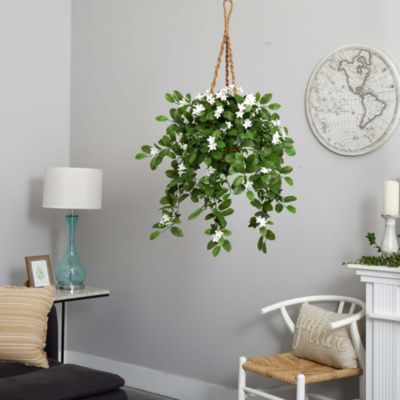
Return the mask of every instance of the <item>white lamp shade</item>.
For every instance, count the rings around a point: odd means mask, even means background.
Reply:
[[[47,208],[68,209],[72,210],[79,209],[101,209],[102,205],[102,170],[98,169],[83,168],[55,167],[51,167],[46,169],[44,177],[43,190],[43,207]]]

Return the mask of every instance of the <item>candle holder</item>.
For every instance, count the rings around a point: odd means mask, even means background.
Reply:
[[[397,239],[396,226],[396,220],[400,218],[400,215],[381,215],[385,220],[385,228],[384,235],[381,246],[381,250],[383,254],[388,255],[398,252],[399,248]]]

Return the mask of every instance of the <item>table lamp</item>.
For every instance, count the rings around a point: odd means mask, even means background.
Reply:
[[[75,231],[79,216],[75,214],[75,210],[82,209],[101,209],[102,203],[102,170],[89,168],[51,167],[46,169],[44,177],[43,190],[43,208],[67,209],[66,221],[68,229],[67,247],[64,255],[55,267],[55,275],[58,288],[69,290],[76,289],[83,289],[87,272],[86,267],[82,262],[76,250],[75,239]]]

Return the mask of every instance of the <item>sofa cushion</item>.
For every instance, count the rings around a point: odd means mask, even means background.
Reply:
[[[5,362],[0,362],[0,379],[24,374],[33,372],[38,370],[41,368],[26,365],[22,364]],[[61,364],[57,360],[48,359],[50,368],[51,367],[56,366]]]
[[[25,373],[21,375],[7,378],[0,379],[0,388],[1,398],[16,400],[74,400],[97,395],[114,391],[124,385],[124,380],[117,375],[70,364],[65,364],[46,369],[38,369],[30,373]]]
[[[44,350],[46,342],[47,322],[48,315],[53,303],[54,293],[54,287],[37,288],[13,287],[0,287],[0,361],[15,362],[38,367],[47,368],[49,367],[46,354]]]

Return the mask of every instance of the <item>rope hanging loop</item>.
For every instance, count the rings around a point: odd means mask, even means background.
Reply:
[[[211,93],[215,93],[216,86],[219,70],[221,66],[222,57],[225,52],[225,82],[226,86],[229,86],[231,81],[234,86],[234,92],[237,93],[237,86],[236,77],[234,69],[233,54],[231,42],[229,28],[230,30],[230,20],[232,15],[233,9],[233,0],[223,0],[224,22],[224,31],[218,55],[216,64],[214,70],[214,74],[213,79],[211,83],[210,89]]]

